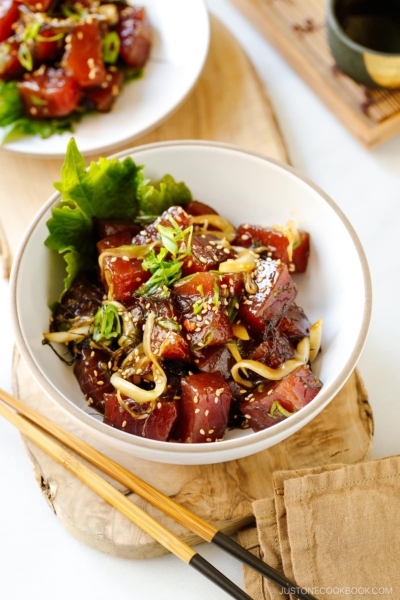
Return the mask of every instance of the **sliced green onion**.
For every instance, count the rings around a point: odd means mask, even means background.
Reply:
[[[64,33],[60,33],[58,34],[53,35],[55,36],[47,37],[43,36],[39,34],[40,35],[37,35],[35,39],[40,42],[52,42],[57,41],[63,38],[65,34]]]
[[[118,58],[120,46],[120,39],[117,33],[114,31],[109,33],[104,37],[103,42],[103,58],[106,63],[115,64]]]
[[[20,63],[27,71],[32,71],[33,67],[33,60],[32,55],[26,43],[27,42],[22,42],[18,50],[17,56]]]
[[[32,21],[34,22],[29,23],[26,28],[23,35],[23,42],[27,41],[31,39],[35,39],[39,31],[41,25],[40,21]]]
[[[112,338],[119,337],[121,333],[121,324],[119,314],[117,308],[112,304],[108,304],[108,305],[100,307],[97,312],[94,319],[94,324],[93,339],[98,342],[103,340],[110,341]]]

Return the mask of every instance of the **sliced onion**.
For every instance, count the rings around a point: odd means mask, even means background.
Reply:
[[[204,228],[200,232],[198,231],[195,233],[211,233],[219,237],[225,237],[229,241],[233,241],[236,236],[236,231],[233,225],[228,221],[219,215],[211,214],[202,215],[191,217],[191,224],[203,224]],[[220,231],[211,230],[211,231],[207,228],[210,224],[215,227]]]
[[[239,273],[237,272],[248,273],[253,271],[256,267],[256,257],[249,251],[245,251],[247,252],[240,253],[236,259],[232,259],[221,263],[218,268],[220,272],[225,273]]]
[[[258,361],[245,359],[238,362],[231,368],[231,373],[235,381],[244,387],[253,388],[253,383],[242,378],[240,374],[240,369],[248,369],[269,380],[276,381],[280,380],[291,373],[299,367],[307,363],[309,356],[309,338],[304,338],[298,344],[295,358],[284,362],[276,369],[271,368]]]
[[[234,335],[239,339],[244,340],[249,340],[250,338],[246,328],[241,324],[233,324],[232,327]]]
[[[310,329],[310,349],[309,360],[311,363],[314,361],[320,350],[322,337],[322,330],[323,322],[321,317]]]
[[[258,287],[256,283],[252,278],[250,273],[245,273],[243,274],[244,278],[244,282],[247,293],[252,294],[256,294],[258,291]]]
[[[132,258],[144,258],[152,248],[159,244],[161,242],[153,242],[152,244],[146,245],[130,245],[122,246],[115,248],[111,248],[104,251],[100,255],[98,261],[101,272],[103,272],[104,264],[104,259],[107,257],[112,257],[121,258],[125,257]]]
[[[300,241],[300,235],[294,222],[294,221],[289,220],[285,226],[274,225],[272,230],[279,232],[287,238],[289,243],[287,249],[289,261],[292,262],[293,258],[293,247],[296,242]]]
[[[85,325],[76,328],[72,328],[68,331],[58,332],[52,332],[43,334],[43,336],[48,342],[53,343],[62,343],[67,344],[71,342],[75,342],[78,343],[82,341],[90,335],[90,330],[93,319],[91,319],[90,322]]]
[[[143,349],[146,356],[152,363],[152,369],[155,386],[154,390],[144,390],[132,383],[125,380],[119,372],[114,373],[111,377],[110,381],[116,389],[136,402],[141,403],[151,402],[157,399],[165,390],[167,383],[167,378],[157,358],[151,349],[151,336],[154,325],[155,317],[155,312],[150,312],[144,327],[143,342]]]
[[[308,337],[304,337],[298,344],[296,350],[295,360],[299,360],[306,364],[307,363],[309,362],[310,350],[310,338]]]

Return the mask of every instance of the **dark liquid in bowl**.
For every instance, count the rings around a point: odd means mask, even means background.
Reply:
[[[337,2],[337,17],[342,27],[348,36],[356,42],[364,46],[377,51],[391,53],[400,53],[400,0],[346,0]]]

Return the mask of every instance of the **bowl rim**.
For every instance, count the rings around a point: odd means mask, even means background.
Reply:
[[[209,455],[210,453],[241,449],[254,444],[256,446],[269,438],[279,438],[288,429],[299,429],[304,420],[304,425],[320,412],[340,390],[353,372],[366,341],[372,312],[372,286],[369,268],[365,253],[360,241],[352,225],[342,211],[329,196],[315,184],[292,167],[258,152],[234,145],[220,142],[192,140],[179,140],[146,144],[124,150],[109,157],[121,159],[145,151],[163,148],[185,147],[201,147],[222,150],[254,157],[273,165],[299,179],[320,196],[336,213],[347,230],[355,247],[362,271],[365,301],[361,324],[356,342],[345,366],[327,388],[323,387],[321,391],[312,402],[292,416],[270,428],[241,437],[222,441],[217,444],[185,444],[177,442],[164,442],[138,437],[108,426],[89,415],[63,396],[42,372],[24,338],[20,322],[17,303],[17,289],[19,269],[27,244],[34,230],[44,215],[60,198],[61,194],[57,191],[46,201],[33,218],[22,239],[16,254],[11,273],[10,284],[11,318],[16,344],[24,360],[35,380],[50,398],[77,421],[95,430],[103,437],[114,438],[115,443],[136,446],[142,451],[154,456],[161,452],[166,455],[189,454],[194,458]]]
[[[394,53],[378,51],[363,45],[356,42],[349,36],[348,36],[338,20],[336,13],[336,6],[339,0],[327,0],[327,22],[344,44],[356,51],[359,52],[372,54],[378,56],[390,58],[400,58],[400,52]]]

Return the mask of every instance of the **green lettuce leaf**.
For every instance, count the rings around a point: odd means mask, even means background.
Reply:
[[[5,144],[21,137],[27,136],[36,135],[45,140],[55,134],[61,135],[65,132],[73,132],[75,123],[80,122],[83,116],[83,113],[76,112],[64,117],[49,119],[32,119],[22,116],[17,118],[4,127],[1,143]],[[0,103],[1,105],[1,96]]]
[[[10,125],[18,119],[23,116],[23,104],[19,94],[16,82],[4,82],[0,81],[0,127],[6,127]]]
[[[144,180],[138,191],[138,197],[141,214],[159,215],[173,205],[179,205],[183,206],[192,200],[192,195],[190,191],[183,182],[177,183],[171,175],[165,175],[159,183],[154,185],[149,185],[149,180]]]
[[[52,216],[47,223],[49,234],[45,242],[48,247],[62,254],[66,262],[67,275],[64,281],[64,289],[61,296],[69,289],[74,279],[80,272],[94,269],[96,262],[96,251],[93,230],[93,216],[102,219],[120,219],[131,221],[149,214],[157,215],[174,204],[183,205],[191,199],[191,193],[183,183],[176,183],[172,177],[167,174],[157,186],[149,185],[149,181],[144,179],[141,165],[137,166],[130,157],[124,160],[100,158],[98,163],[91,163],[88,170],[73,138],[68,145],[66,156],[61,173],[61,182],[53,185],[61,194],[61,204],[52,210]]]

